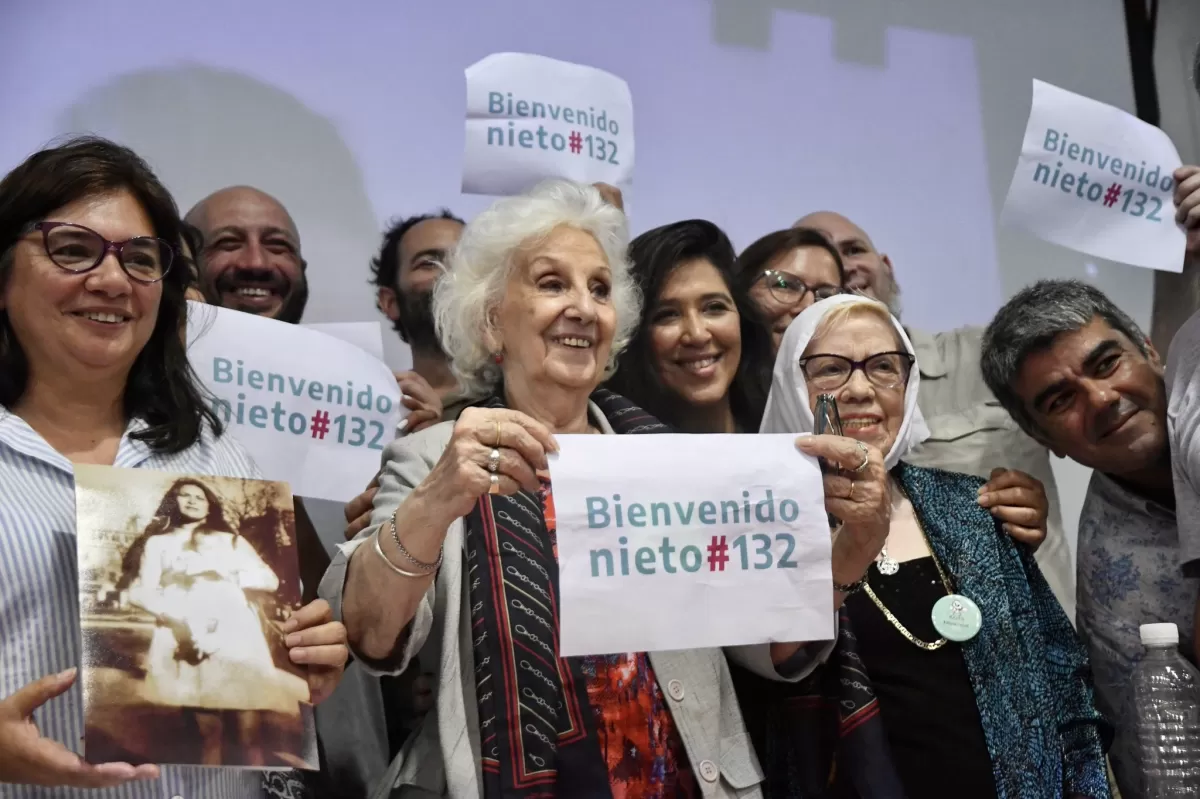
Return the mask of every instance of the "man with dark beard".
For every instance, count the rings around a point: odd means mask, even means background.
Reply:
[[[458,386],[437,337],[432,313],[432,293],[435,282],[444,273],[449,253],[457,243],[466,222],[445,208],[438,213],[414,216],[394,222],[385,233],[379,253],[371,262],[372,281],[377,291],[377,306],[392,322],[401,339],[411,346],[414,369],[396,375],[406,406],[412,411],[403,424],[405,433],[411,433],[442,420],[455,418],[461,409],[461,403],[448,404]]]
[[[295,324],[300,322],[308,299],[306,264],[300,253],[300,238],[294,221],[279,201],[264,192],[248,186],[234,186],[219,190],[197,203],[187,215],[185,220],[201,232],[203,244],[197,260],[200,269],[201,287],[209,303]]]

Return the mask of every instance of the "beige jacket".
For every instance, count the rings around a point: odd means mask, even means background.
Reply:
[[[460,519],[451,526],[445,540],[443,563],[436,580],[413,619],[400,659],[378,674],[400,674],[415,657],[424,671],[438,674],[436,706],[394,760],[371,799],[411,799],[417,797],[449,797],[471,799],[482,796],[479,720],[473,675],[468,586],[464,578],[464,528]],[[761,797],[762,771],[745,728],[723,651],[715,649],[649,653],[649,657],[705,798]],[[383,453],[384,466],[370,526],[354,540],[343,545],[322,581],[320,594],[332,604],[336,618],[342,619],[342,596],[348,560],[432,469],[448,443],[454,423],[445,422],[391,443]],[[730,658],[761,675],[779,681],[766,646],[729,649]],[[825,646],[805,672],[791,676],[790,681],[801,679],[828,653]],[[607,433],[613,433],[602,414],[593,407],[593,420]]]

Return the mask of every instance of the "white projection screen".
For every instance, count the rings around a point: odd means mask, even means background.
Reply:
[[[1142,323],[1149,323],[1151,273],[1089,259],[995,226],[1019,147],[1034,77],[1130,109],[1133,103],[1120,0],[673,0],[404,2],[376,0],[352,3],[213,0],[191,3],[144,0],[10,0],[0,5],[1,170],[66,132],[95,132],[129,144],[148,158],[185,208],[220,186],[250,183],[279,197],[298,221],[313,292],[306,322],[377,320],[367,267],[386,219],[446,206],[469,218],[490,199],[460,194],[465,67],[492,52],[523,51],[600,67],[626,78],[634,98],[637,163],[633,184],[625,188],[634,232],[683,218],[706,217],[724,227],[739,248],[815,209],[836,209],[859,222],[896,264],[907,324],[934,330],[986,322],[1005,297],[1039,276],[1091,278]],[[1087,473],[1069,466],[1059,475],[1071,539]],[[389,331],[389,358],[397,354]]]

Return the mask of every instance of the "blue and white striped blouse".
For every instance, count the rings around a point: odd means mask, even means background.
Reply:
[[[81,640],[76,549],[76,515],[72,464],[23,421],[0,405],[0,696],[6,697],[32,681],[79,665]],[[281,773],[265,780],[262,772],[240,769],[166,766],[157,781],[136,782],[103,791],[0,785],[0,795],[14,799],[85,799],[262,799],[269,796],[290,797],[289,780]],[[131,422],[119,445],[114,466],[255,479],[261,475],[250,457],[230,434],[215,438],[207,428],[200,441],[182,453],[164,456],[153,453],[145,444],[129,437],[146,425],[137,420]],[[46,703],[35,715],[42,734],[81,752],[84,727],[81,686],[78,681],[67,693]]]

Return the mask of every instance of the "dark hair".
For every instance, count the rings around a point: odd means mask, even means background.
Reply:
[[[378,288],[395,289],[400,269],[398,245],[408,231],[422,222],[438,219],[453,221],[465,225],[465,221],[454,214],[448,209],[444,208],[433,214],[424,214],[390,221],[378,253],[370,262],[372,276],[370,282]]]
[[[155,234],[176,248],[181,236],[179,212],[173,198],[144,161],[131,150],[99,137],[80,137],[36,153],[0,180],[0,288],[6,286],[15,260],[15,246],[32,225],[67,204],[120,191],[131,192],[151,220]],[[200,437],[205,419],[218,436],[223,429],[214,413],[206,405],[179,332],[186,317],[185,292],[192,278],[186,268],[174,263],[164,278],[158,316],[152,335],[134,362],[123,394],[124,411],[128,419],[140,418],[148,427],[131,435],[159,453],[176,453],[193,445]],[[16,336],[7,311],[0,308],[0,405],[10,408],[19,402],[27,387],[30,363]]]
[[[187,245],[190,252],[189,277],[188,287],[200,288],[199,271],[199,260],[203,247],[203,234],[199,228],[185,221],[180,220],[181,242]],[[193,268],[196,274],[190,273]]]
[[[122,560],[122,571],[116,585],[116,591],[123,591],[132,584],[140,572],[145,548],[150,538],[171,532],[180,528],[190,520],[184,519],[180,510],[178,496],[181,489],[186,486],[198,487],[204,494],[208,503],[208,513],[206,519],[197,526],[196,531],[236,533],[230,528],[223,512],[220,500],[208,486],[193,478],[181,478],[173,483],[164,495],[153,517],[143,532],[129,547]]]
[[[731,410],[738,425],[745,431],[757,433],[764,410],[774,362],[773,347],[769,331],[747,292],[734,284],[735,253],[729,238],[713,223],[703,220],[688,220],[656,228],[640,235],[631,242],[629,250],[633,276],[644,298],[642,319],[629,345],[619,358],[617,371],[607,386],[630,399],[667,424],[681,428],[681,402],[679,397],[665,386],[659,374],[651,343],[652,316],[657,299],[669,275],[687,260],[705,259],[712,263],[728,286],[740,319],[741,358],[729,390]]]
[[[1000,403],[1027,433],[1037,432],[1037,425],[1013,387],[1027,357],[1050,347],[1059,335],[1080,330],[1098,317],[1129,339],[1143,355],[1148,354],[1147,339],[1137,324],[1095,287],[1077,280],[1042,280],[1019,291],[997,313],[984,332],[981,347],[981,371],[988,387]]]
[[[775,258],[796,249],[806,247],[815,247],[823,249],[831,255],[837,267],[839,286],[845,286],[845,270],[842,258],[833,242],[824,234],[816,229],[804,227],[794,227],[767,234],[751,244],[737,257],[734,267],[736,281],[742,292],[748,293],[754,282]]]

